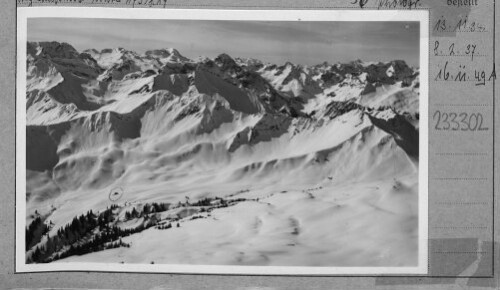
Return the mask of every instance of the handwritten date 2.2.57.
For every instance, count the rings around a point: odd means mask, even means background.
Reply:
[[[434,41],[434,47],[433,51],[435,56],[461,56],[466,57],[472,61],[474,61],[474,57],[480,57],[487,56],[478,52],[477,44],[472,43],[468,43],[461,45],[456,45],[454,41],[448,46],[441,45],[440,41]]]

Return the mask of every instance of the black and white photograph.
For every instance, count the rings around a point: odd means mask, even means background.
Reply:
[[[124,11],[129,9],[89,8],[83,9],[53,8],[46,13],[25,11],[19,14],[18,39],[16,191],[17,210],[16,269],[21,272],[67,270],[183,273],[336,275],[343,274],[427,273],[427,86],[428,14],[424,11],[256,11],[206,10]]]

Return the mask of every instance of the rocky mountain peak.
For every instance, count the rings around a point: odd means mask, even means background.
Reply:
[[[35,54],[39,56],[42,56],[54,58],[63,58],[70,59],[77,58],[79,54],[73,46],[67,43],[63,42],[62,43],[54,41],[49,42],[28,42],[28,53]]]

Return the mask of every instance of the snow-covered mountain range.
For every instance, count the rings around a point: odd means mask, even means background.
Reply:
[[[29,262],[70,261],[262,265],[317,266],[411,266],[417,263],[417,230],[419,110],[419,71],[402,61],[376,62],[325,63],[309,66],[287,63],[280,65],[222,54],[214,58],[189,59],[173,48],[153,50],[140,54],[122,48],[78,51],[69,44],[54,42],[27,42],[26,120],[27,222],[33,229],[27,229],[27,258]],[[85,215],[73,229],[64,230],[79,215]],[[101,242],[102,233],[115,233]],[[111,198],[115,191],[120,193],[116,199]]]

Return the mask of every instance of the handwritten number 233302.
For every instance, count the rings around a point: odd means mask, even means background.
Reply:
[[[483,115],[480,113],[474,113],[470,114],[463,112],[458,113],[454,112],[442,112],[438,109],[433,116],[433,120],[436,120],[435,127],[436,130],[467,131],[484,131],[489,129],[483,126]]]

